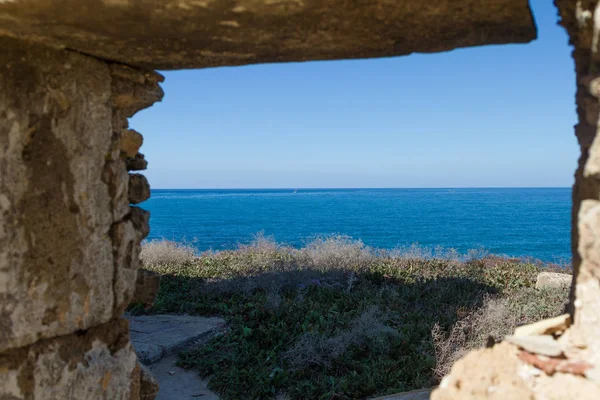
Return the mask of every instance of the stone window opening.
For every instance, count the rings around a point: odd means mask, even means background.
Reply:
[[[161,76],[153,70],[227,66],[257,63],[398,56],[418,52],[436,52],[467,46],[531,41],[537,35],[527,0],[459,1],[435,3],[382,1],[351,4],[344,0],[194,2],[169,0],[161,3],[92,0],[84,5],[74,0],[0,1],[0,287],[0,397],[12,399],[143,399],[154,397],[129,341],[129,326],[121,316],[136,292],[139,244],[148,232],[148,214],[136,205],[149,195],[147,180],[136,172],[146,166],[139,151],[140,135],[128,127],[128,118],[162,98]],[[574,281],[571,305],[572,323],[558,339],[570,363],[553,366],[554,374],[531,372],[531,364],[548,365],[547,360],[518,357],[514,346],[504,342],[489,349],[474,352],[458,362],[432,399],[518,398],[599,398],[600,388],[600,232],[600,141],[597,128],[599,110],[597,45],[600,19],[597,0],[555,0],[561,23],[571,38],[576,74],[578,124],[574,127],[581,151],[573,192],[573,255]]]

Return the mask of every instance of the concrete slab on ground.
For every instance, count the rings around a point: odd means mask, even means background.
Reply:
[[[130,322],[130,333],[131,341],[141,362],[147,365],[155,363],[167,356],[181,350],[199,340],[210,337],[221,329],[225,322],[219,318],[210,318],[182,315],[149,315],[147,316],[127,316]]]

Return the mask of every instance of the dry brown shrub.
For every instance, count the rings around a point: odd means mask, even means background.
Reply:
[[[514,293],[509,297],[497,297],[488,296],[484,299],[483,306],[474,312],[461,319],[445,332],[437,323],[432,330],[432,338],[434,343],[436,356],[436,366],[434,371],[436,379],[440,380],[447,374],[454,363],[469,351],[483,347],[487,344],[501,341],[507,336],[512,334],[517,326],[535,322],[562,314],[568,299],[568,288],[557,288],[542,290],[528,289]]]
[[[179,265],[191,263],[196,259],[196,249],[190,244],[176,242],[163,239],[161,240],[153,240],[143,243],[140,257],[144,266],[171,265]]]

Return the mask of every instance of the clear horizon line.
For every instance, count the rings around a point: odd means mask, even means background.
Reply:
[[[430,187],[227,187],[223,188],[215,187],[179,188],[151,188],[151,190],[315,190],[320,189],[353,190],[362,189],[366,190],[381,189],[571,189],[573,186],[458,186],[454,187],[448,186],[434,186]]]

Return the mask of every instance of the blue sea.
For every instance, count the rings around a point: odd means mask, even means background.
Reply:
[[[316,236],[335,234],[348,235],[372,247],[388,249],[413,245],[454,249],[461,253],[483,248],[489,253],[520,257],[530,257],[549,262],[568,262],[570,258],[570,226],[571,188],[475,188],[471,189],[297,189],[249,190],[152,190],[152,197],[141,206],[151,211],[151,232],[148,239],[165,239],[191,242],[201,251],[231,249],[242,243],[248,243],[260,231],[278,241],[300,247]]]

